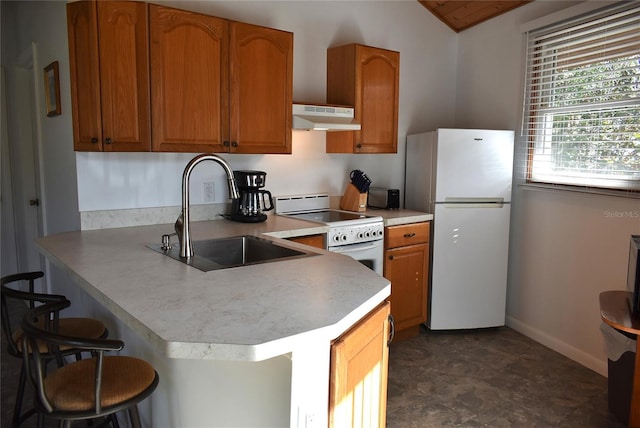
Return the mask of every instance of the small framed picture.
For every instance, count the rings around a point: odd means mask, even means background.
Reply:
[[[55,61],[44,68],[44,76],[45,92],[47,116],[51,117],[61,114],[59,77],[59,72],[58,61]]]

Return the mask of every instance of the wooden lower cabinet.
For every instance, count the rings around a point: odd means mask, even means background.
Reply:
[[[396,338],[400,339],[413,336],[419,333],[420,324],[427,320],[427,307],[429,264],[429,242],[430,222],[425,222],[394,226],[385,227],[385,256],[383,274],[391,283],[391,313],[394,319],[396,331]]]
[[[325,234],[315,234],[317,235],[312,235],[289,238],[286,239],[294,242],[318,248],[325,249]]]
[[[346,427],[386,427],[386,418],[387,377],[388,371],[388,341],[390,326],[390,302],[384,302],[332,344],[331,349],[329,415],[329,426],[337,428]]]

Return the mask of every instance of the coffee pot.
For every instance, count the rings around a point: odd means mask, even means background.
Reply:
[[[239,170],[233,172],[240,194],[240,199],[233,200],[232,205],[231,220],[248,223],[261,222],[267,219],[265,212],[273,209],[273,202],[271,193],[263,189],[266,179],[266,172],[250,170]]]

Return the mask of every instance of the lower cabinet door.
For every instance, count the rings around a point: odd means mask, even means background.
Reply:
[[[386,427],[386,406],[388,363],[388,347],[390,304],[385,302],[373,311],[346,333],[335,341],[331,348],[329,415],[330,427]]]
[[[400,332],[404,330],[419,325],[427,320],[427,285],[429,250],[429,244],[419,244],[386,250],[385,255],[384,275],[391,283],[391,294],[390,298],[396,331]]]

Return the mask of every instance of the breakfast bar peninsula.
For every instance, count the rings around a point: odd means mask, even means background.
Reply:
[[[147,247],[161,242],[162,235],[173,232],[173,225],[164,224],[62,233],[41,238],[37,242],[39,249],[56,268],[57,276],[70,276],[69,284],[52,284],[53,292],[67,294],[75,311],[102,318],[109,327],[110,336],[125,340],[124,353],[144,358],[154,365],[160,376],[159,388],[140,407],[143,425],[157,427],[322,427],[348,414],[346,400],[341,400],[337,377],[345,358],[341,353],[341,342],[365,323],[368,330],[362,346],[380,357],[366,369],[367,382],[383,401],[386,397],[388,311],[389,281],[349,257],[302,245],[285,239],[300,236],[326,233],[323,227],[299,220],[272,215],[265,223],[247,224],[218,220],[191,223],[194,241],[249,235],[275,242],[279,245],[304,252],[305,256],[206,272],[166,256]],[[377,425],[384,425],[384,401],[371,410]],[[379,328],[371,330],[371,322],[378,323]]]

